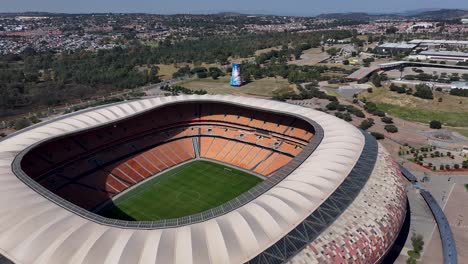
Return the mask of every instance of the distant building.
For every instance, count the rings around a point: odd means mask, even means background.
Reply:
[[[468,82],[452,82],[451,85],[451,89],[468,89]]]
[[[428,51],[423,51],[416,55],[411,55],[410,54],[409,59],[422,60],[427,60],[446,61],[468,62],[468,53],[463,52],[443,51],[438,51],[430,50]]]
[[[415,44],[419,46],[418,47],[424,48],[424,47],[432,49],[437,48],[449,47],[453,47],[468,48],[468,41],[461,40],[443,40],[423,39],[415,39],[407,43],[411,44]]]
[[[461,22],[464,24],[468,24],[468,18],[464,18],[466,19],[461,19]]]
[[[432,28],[434,27],[432,23],[419,23],[412,25],[408,28],[412,30],[415,29],[427,29]]]
[[[378,52],[386,53],[399,52],[411,51],[417,47],[419,45],[415,44],[412,44],[403,42],[401,43],[387,43],[380,45],[377,47],[376,48]]]
[[[356,48],[355,50],[354,46],[350,45],[346,45],[341,49],[341,53],[344,58],[348,58],[351,57],[357,53]]]

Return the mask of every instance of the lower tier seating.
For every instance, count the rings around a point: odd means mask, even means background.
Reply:
[[[64,177],[56,173],[52,173],[40,181],[43,186],[55,192],[65,199],[78,205],[86,209],[92,209],[135,184],[173,166],[189,160],[195,158],[195,152],[193,147],[191,138],[184,138],[162,144],[150,149],[109,165],[102,168],[94,166],[94,170],[91,165],[82,167],[83,171],[78,166],[69,167],[73,169],[72,177]],[[92,164],[85,160],[80,160],[75,164]]]

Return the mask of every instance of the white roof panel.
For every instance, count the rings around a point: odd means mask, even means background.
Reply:
[[[0,181],[6,184],[0,184],[0,229],[5,232],[0,235],[0,252],[9,258],[20,263],[82,263],[86,262],[97,263],[234,263],[244,262],[259,254],[294,228],[331,195],[347,176],[359,158],[364,146],[364,138],[361,132],[348,123],[327,114],[310,109],[281,102],[252,98],[228,96],[192,95],[186,96],[154,98],[85,110],[25,130],[0,142]],[[40,140],[114,121],[172,102],[177,102],[187,100],[202,100],[231,103],[268,110],[288,113],[312,119],[324,129],[324,138],[314,153],[282,182],[256,199],[233,211],[207,221],[174,228],[147,230],[126,229],[102,224],[88,220],[61,207],[32,190],[13,174],[10,167],[15,155]]]

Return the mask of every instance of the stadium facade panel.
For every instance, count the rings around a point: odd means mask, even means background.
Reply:
[[[192,96],[155,98],[121,103],[82,111],[36,125],[0,141],[0,209],[3,213],[0,217],[0,253],[16,263],[243,263],[249,261],[262,263],[276,251],[275,262],[295,261],[307,254],[312,262],[335,262],[338,257],[349,257],[346,262],[362,260],[367,263],[378,262],[389,249],[403,222],[406,200],[404,193],[396,192],[402,185],[398,180],[399,172],[383,149],[375,140],[344,121],[319,111],[280,102],[251,98],[228,96]],[[97,218],[96,214],[70,206],[57,196],[22,177],[19,162],[27,150],[39,142],[108,124],[178,102],[210,102],[231,104],[294,116],[311,121],[318,135],[309,145],[311,151],[280,177],[272,179],[268,187],[225,211],[219,210],[196,217],[196,221],[181,221],[162,223],[147,222],[129,223],[127,227],[114,219]],[[326,233],[330,230],[342,231],[344,222],[359,213],[361,218],[352,221],[350,232],[339,237],[347,240],[333,250],[323,244],[329,240],[339,243]],[[371,207],[364,207],[362,197],[367,198],[374,192],[378,192],[381,199],[374,200]],[[367,239],[367,247],[348,239],[354,235],[356,231],[362,239]],[[369,223],[378,224],[379,228],[369,230]],[[385,243],[371,244],[380,238],[384,239]],[[314,225],[319,225],[309,232],[303,230]],[[324,251],[314,252],[321,248],[329,248]],[[302,238],[297,240],[298,234],[302,234]],[[278,247],[282,242],[283,248]]]

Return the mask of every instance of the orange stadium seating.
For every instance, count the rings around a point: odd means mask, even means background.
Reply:
[[[218,161],[249,170],[268,177],[299,154],[314,134],[311,125],[304,121],[296,118],[216,103],[189,103],[181,105],[170,105],[158,110],[158,115],[146,114],[127,120],[42,144],[28,153],[29,158],[22,161],[24,171],[46,188],[87,209],[91,209],[135,184],[176,165],[196,157],[194,146],[192,139],[197,137],[200,157]]]

